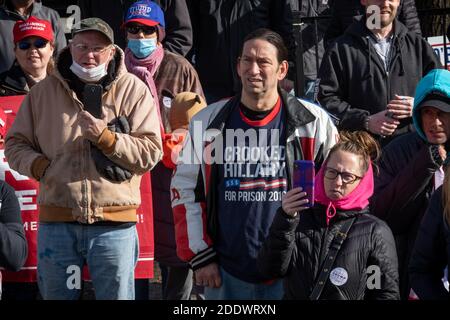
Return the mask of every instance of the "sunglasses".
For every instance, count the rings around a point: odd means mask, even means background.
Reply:
[[[137,34],[140,32],[141,32],[145,35],[150,35],[156,32],[156,27],[148,26],[129,26],[125,29],[131,34]]]
[[[22,50],[27,50],[32,46],[38,49],[42,49],[43,48],[47,45],[48,41],[43,39],[37,39],[32,43],[28,41],[20,41],[18,44],[18,48]]]

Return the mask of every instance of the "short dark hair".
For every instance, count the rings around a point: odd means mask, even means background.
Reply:
[[[279,63],[285,60],[288,61],[288,51],[281,36],[277,33],[269,29],[265,28],[260,28],[253,31],[246,36],[244,40],[240,49],[239,56],[240,58],[242,55],[243,49],[246,42],[251,40],[258,39],[264,40],[268,42],[274,46],[277,50],[277,58]]]

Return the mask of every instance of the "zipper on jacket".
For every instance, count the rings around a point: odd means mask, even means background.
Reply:
[[[83,210],[83,217],[86,218],[87,223],[89,220],[89,209],[88,205],[87,184],[87,180],[86,176],[87,168],[87,164],[86,159],[89,154],[88,149],[85,149],[83,145],[80,167],[82,176],[81,193],[82,197],[81,198],[81,203]],[[89,144],[89,141],[85,140],[84,140],[82,145]]]
[[[389,54],[389,61],[388,72],[384,72],[386,73],[386,86],[387,90],[386,101],[387,99],[386,106],[386,110],[390,100],[391,92],[391,88],[390,84],[391,76],[393,70],[394,64],[395,63],[397,59],[398,38],[395,34],[393,37],[391,46]],[[400,55],[400,59],[402,58]]]
[[[20,91],[17,89],[9,86],[5,84],[3,84],[2,87],[6,89],[10,90],[19,94],[23,94],[25,95],[29,92],[24,91]]]

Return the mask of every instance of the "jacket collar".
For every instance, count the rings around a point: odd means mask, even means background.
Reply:
[[[345,33],[357,38],[361,39],[362,43],[366,43],[365,39],[369,36],[373,37],[373,33],[367,28],[366,23],[366,19],[363,15],[355,18],[355,22],[349,26]],[[393,23],[393,27],[394,31],[393,34],[394,38],[403,38],[409,30],[400,22],[396,18]]]
[[[5,0],[4,4],[0,7],[8,16],[11,16],[20,19],[25,19],[25,17],[17,13],[14,9],[10,1],[9,0]],[[34,1],[32,5],[31,15],[35,16],[42,8],[42,3],[39,1]]]
[[[278,89],[282,100],[282,105],[285,109],[286,113],[287,131],[287,137],[291,136],[295,131],[295,129],[315,120],[315,116],[294,96],[289,94],[282,89]],[[223,131],[226,122],[233,111],[241,99],[241,94],[238,94],[230,99],[220,111],[210,124],[207,129],[215,129]]]
[[[74,89],[73,85],[79,83],[80,87],[83,83],[71,72],[70,67],[72,64],[72,55],[71,57],[69,46],[68,46],[62,50],[58,57],[55,70],[53,74],[64,86],[67,89]],[[104,89],[104,90],[108,91],[119,79],[123,75],[127,72],[126,67],[124,61],[124,55],[123,51],[119,47],[115,45],[116,50],[116,54],[111,62],[108,67],[108,73],[102,81],[101,83]]]
[[[27,83],[26,77],[22,69],[17,62],[18,61],[15,61],[11,68],[7,71],[3,81],[3,84],[7,86],[9,88],[19,93],[23,93],[24,94],[28,93],[29,89],[29,87]]]
[[[369,214],[369,206],[361,210],[341,210],[337,209],[336,214],[330,221],[330,226],[340,221],[344,220],[364,214]],[[326,206],[320,204],[316,204],[313,209],[313,219],[319,226],[327,227],[326,222]]]

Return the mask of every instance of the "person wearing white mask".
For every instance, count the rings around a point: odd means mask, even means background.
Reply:
[[[169,119],[170,107],[175,96],[182,92],[191,92],[204,99],[203,91],[197,73],[190,63],[182,56],[164,49],[162,43],[165,36],[165,22],[163,10],[154,2],[150,1],[137,1],[128,8],[123,26],[126,31],[127,45],[125,52],[125,63],[129,72],[134,74],[147,84],[156,102],[160,115],[161,130],[164,136],[163,144],[170,144],[170,134],[172,130]],[[170,178],[173,171],[161,162],[151,171],[154,225],[155,257],[162,269],[163,281],[163,299],[172,300],[180,300],[189,299],[193,285],[192,276],[192,271],[188,265],[177,257],[170,197]],[[139,281],[139,286],[144,292],[148,290],[148,282]]]
[[[140,181],[143,174],[155,166],[162,156],[162,145],[157,112],[153,98],[146,85],[126,70],[123,51],[115,45],[113,32],[107,23],[97,17],[81,20],[72,30],[73,40],[60,54],[54,72],[34,86],[26,97],[6,138],[5,154],[12,169],[39,182],[38,277],[39,289],[43,299],[74,300],[80,298],[81,267],[87,264],[97,299],[134,299],[134,270],[139,252],[136,228],[137,216],[136,211],[140,204]],[[96,85],[97,95],[87,99],[84,91]],[[92,106],[91,112],[86,110],[88,106]]]
[[[193,92],[205,97],[197,73],[191,64],[182,56],[164,49],[162,43],[165,37],[165,23],[164,14],[160,6],[152,1],[145,0],[133,3],[128,10],[122,27],[125,29],[127,38],[127,47],[125,50],[125,63],[129,72],[133,73],[146,83],[150,89],[154,97],[158,97],[157,101],[161,115],[161,119],[166,133],[171,131],[168,119],[169,111],[172,99],[179,93],[184,92]]]

